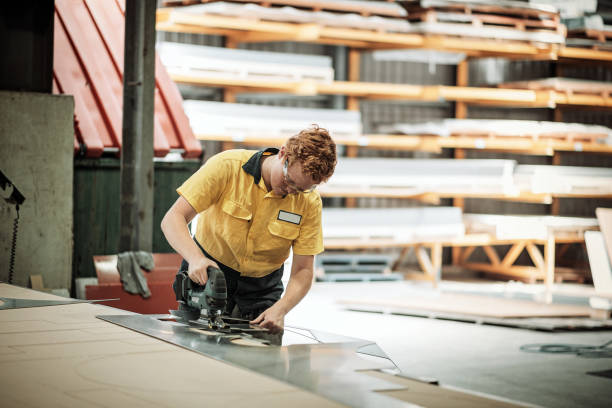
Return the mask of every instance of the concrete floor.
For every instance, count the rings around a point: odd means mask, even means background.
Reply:
[[[612,340],[612,331],[541,332],[523,329],[499,327],[415,317],[347,311],[335,302],[339,299],[379,296],[382,300],[386,297],[408,296],[412,293],[432,290],[430,284],[403,282],[356,283],[315,283],[309,294],[286,318],[286,325],[311,328],[375,341],[406,375],[417,377],[432,377],[438,379],[441,385],[449,386],[510,399],[532,405],[548,407],[612,407],[612,379],[588,375],[586,372],[612,370],[612,358],[585,358],[574,355],[529,353],[519,350],[522,345],[537,343],[554,344],[579,344],[597,346]],[[442,281],[441,290],[457,291],[498,292],[508,284],[472,284]],[[540,291],[541,286],[525,285],[516,292],[524,297]],[[584,303],[585,297],[565,297],[576,303]],[[566,292],[562,285],[557,287],[557,291]],[[587,287],[583,292],[591,293]]]

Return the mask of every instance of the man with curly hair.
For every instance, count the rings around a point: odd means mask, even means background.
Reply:
[[[161,226],[168,242],[184,259],[181,269],[188,270],[189,277],[198,284],[206,284],[208,266],[215,266],[222,270],[227,281],[228,301],[225,312],[235,317],[242,317],[273,332],[281,332],[284,326],[284,317],[306,295],[312,283],[314,256],[323,251],[321,219],[322,200],[315,187],[332,176],[337,160],[335,144],[326,129],[314,125],[287,140],[280,149],[270,148],[261,151],[245,150],[228,150],[213,156],[195,173],[176,190],[180,196],[163,218]],[[283,266],[293,249],[292,269],[286,291],[281,299]],[[188,230],[188,223],[198,214],[196,233],[192,240]]]

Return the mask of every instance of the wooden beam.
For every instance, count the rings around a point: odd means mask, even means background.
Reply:
[[[434,276],[433,282],[435,288],[441,279],[443,247],[441,243],[438,242],[431,245],[431,254],[432,264]]]
[[[555,44],[534,44],[517,41],[501,41],[482,38],[474,39],[424,34],[405,34],[348,28],[328,27],[311,24],[261,21],[240,17],[229,17],[210,15],[192,15],[180,12],[180,9],[160,8],[157,14],[157,30],[164,31],[184,32],[233,36],[239,38],[244,34],[243,41],[276,41],[285,40],[340,44],[372,49],[387,48],[422,48],[461,52],[474,57],[487,57],[498,56],[508,58],[522,58],[550,60],[562,59],[567,60],[612,62],[612,52],[559,46]]]
[[[467,87],[469,84],[469,65],[468,60],[463,60],[457,65],[456,78],[456,85],[462,87]],[[460,119],[467,119],[467,105],[463,102],[456,102],[455,109],[455,118]]]
[[[526,241],[519,241],[512,245],[510,249],[506,254],[501,264],[502,266],[506,267],[510,267],[516,260],[525,247]]]
[[[494,248],[488,245],[486,245],[482,247],[484,251],[491,262],[491,264],[495,266],[499,266],[501,262],[499,257],[497,253]]]
[[[460,87],[467,87],[469,83],[469,65],[468,60],[463,60],[457,65],[456,76],[456,85]],[[455,118],[460,119],[467,119],[467,104],[462,101],[457,101],[455,104]],[[451,249],[452,255],[452,261],[453,265],[457,265],[460,259],[461,253],[461,248],[457,247]],[[465,150],[461,149],[454,149],[453,154],[455,159],[465,159]],[[462,198],[453,198],[453,205],[465,209],[465,200]]]
[[[579,94],[575,93],[571,94],[566,92],[553,92],[554,96],[554,103],[560,105],[583,106],[591,106],[603,108],[612,108],[612,97],[602,95],[590,94]]]
[[[558,56],[560,59],[579,60],[587,60],[595,62],[602,61],[607,61],[612,62],[612,52],[608,51],[596,50],[586,48],[570,47],[566,47],[562,46],[558,52]]]
[[[348,80],[352,82],[357,82],[360,78],[360,74],[361,52],[354,48],[350,48],[348,52]],[[357,97],[353,95],[347,97],[346,101],[348,110],[356,111],[360,111],[359,101]],[[347,146],[345,153],[347,157],[357,157],[358,153],[358,148],[355,146]],[[354,197],[345,197],[345,207],[352,208],[357,206],[357,199]]]
[[[545,283],[547,295],[546,302],[551,303],[552,301],[552,287],[554,283],[555,265],[555,237],[550,233],[544,246],[545,272]]]
[[[490,194],[438,192],[426,192],[409,188],[398,188],[384,187],[361,189],[337,187],[328,187],[324,185],[318,188],[322,196],[335,197],[363,197],[396,198],[410,198],[433,203],[437,203],[442,198],[467,198],[490,199],[506,201],[535,203],[544,204],[550,204],[553,197],[549,194],[536,194],[524,192],[517,195]],[[595,197],[592,195],[565,195],[569,197]],[[609,195],[596,196],[607,198]]]
[[[436,273],[434,267],[430,258],[424,246],[420,245],[415,245],[415,253],[419,264],[421,268],[424,272],[429,278],[431,280],[435,282],[436,278]]]
[[[527,242],[526,248],[533,262],[536,267],[537,268],[543,272],[544,272],[546,267],[544,259],[541,252],[540,251],[533,243],[529,242],[528,244]]]
[[[403,248],[402,248],[400,253],[398,257],[391,267],[391,270],[397,270],[408,253],[412,248],[413,247],[407,246]]]
[[[467,246],[469,247],[465,247],[462,252],[460,258],[459,263],[462,264],[466,263],[470,256],[474,251],[476,248],[476,246]],[[458,247],[456,248],[460,249],[462,248]]]
[[[463,266],[469,269],[513,277],[513,278],[526,280],[532,282],[538,279],[543,279],[544,277],[537,268],[530,266],[509,266],[507,267],[502,265],[496,266],[484,263],[467,263]]]
[[[554,197],[552,202],[551,205],[551,214],[554,215],[559,215],[560,213],[560,198],[556,197]],[[552,160],[552,165],[561,165],[561,155],[557,152],[556,151],[553,155]],[[557,111],[556,109],[555,112]]]
[[[603,144],[575,142],[556,140],[534,140],[527,138],[500,137],[496,138],[482,138],[455,136],[441,137],[426,135],[363,135],[358,138],[334,137],[336,144],[349,146],[366,147],[370,149],[386,149],[411,151],[415,150],[439,153],[443,148],[472,149],[514,153],[519,154],[553,156],[555,152],[574,151],[590,153],[612,154],[612,146]],[[248,136],[240,135],[239,140],[249,145],[265,145],[285,140],[279,137]],[[223,141],[236,141],[236,137],[232,135],[218,134],[199,134],[195,136],[200,140]]]

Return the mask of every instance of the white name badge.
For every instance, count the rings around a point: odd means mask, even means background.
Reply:
[[[281,210],[280,210],[278,215],[278,219],[284,221],[292,223],[298,225],[300,224],[302,216],[298,214],[293,213]]]

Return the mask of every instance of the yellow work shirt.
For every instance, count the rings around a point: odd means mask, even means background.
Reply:
[[[289,194],[283,197],[267,190],[261,172],[261,157],[278,154],[278,149],[270,148],[262,151],[246,150],[228,150],[213,156],[195,173],[178,188],[177,192],[186,199],[199,215],[195,238],[210,255],[218,261],[248,277],[263,277],[280,268],[288,257],[292,247],[295,255],[315,255],[323,251],[321,217],[322,201],[317,190],[307,193]]]

